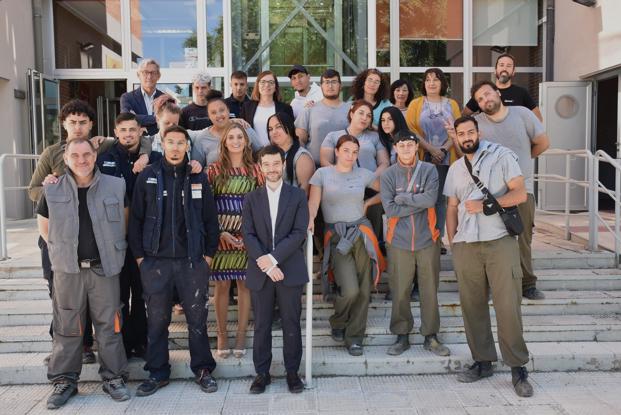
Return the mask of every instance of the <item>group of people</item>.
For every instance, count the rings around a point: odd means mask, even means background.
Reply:
[[[472,99],[463,112],[448,94],[448,79],[438,67],[425,71],[418,98],[408,80],[398,80],[391,85],[378,69],[365,69],[353,80],[350,100],[341,100],[342,84],[338,70],[325,69],[316,85],[303,65],[294,65],[288,74],[296,93],[290,104],[282,101],[277,75],[267,70],[258,75],[250,98],[246,73],[231,74],[231,97],[211,88],[211,76],[199,72],[192,81],[192,103],[181,109],[173,97],[157,89],[160,67],[153,59],[142,60],[137,71],[142,86],[122,96],[114,137],[90,137],[95,113],[85,101],[73,100],[62,107],[59,117],[67,137],[43,151],[30,184],[29,195],[36,202],[43,267],[53,304],[53,350],[48,363],[48,378],[54,385],[47,408],[59,408],[75,395],[82,363],[94,363],[92,326],[96,337],[104,391],[117,401],[129,399],[127,361],[132,356],[144,358],[149,376],[136,390],[136,396],[149,396],[169,383],[168,328],[173,307],[186,316],[191,368],[202,391],[216,392],[215,358],[244,357],[251,309],[255,320],[252,353],[256,375],[249,392],[262,393],[271,382],[272,326],[277,320],[283,329],[283,354],[289,391],[296,394],[305,388],[298,374],[302,353],[300,316],[303,288],[309,279],[303,253],[308,229],[313,232],[325,300],[334,302],[334,312],[330,318],[331,336],[354,357],[362,354],[372,287],[387,270],[392,306],[390,330],[397,337],[386,353],[398,356],[410,348],[409,335],[414,328],[410,299],[417,283],[425,350],[444,357],[451,352],[439,339],[440,319],[438,299],[440,257],[450,247],[458,283],[465,330],[474,362],[457,379],[470,383],[493,374],[492,363],[497,360],[488,305],[490,293],[496,312],[500,348],[518,396],[532,396],[526,368],[528,353],[522,334],[521,298],[538,299],[545,297],[536,287],[530,251],[534,213],[532,160],[549,146],[538,110],[524,89],[512,84],[516,59],[505,53],[496,62],[496,82],[484,81],[472,86]],[[206,325],[211,281],[213,285],[217,328],[216,351],[211,352]],[[509,233],[499,213],[516,206],[524,228],[517,237]],[[226,324],[235,281],[238,310],[234,345],[231,349]]]

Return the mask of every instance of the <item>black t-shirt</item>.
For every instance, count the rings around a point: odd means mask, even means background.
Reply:
[[[78,198],[79,204],[78,208],[79,222],[78,245],[78,260],[98,260],[100,257],[93,229],[92,221],[88,211],[87,200],[87,194],[89,187],[78,188]],[[44,193],[39,202],[37,209],[37,214],[49,219],[49,210]]]
[[[194,103],[190,103],[190,104],[183,108],[180,119],[180,125],[187,129],[192,130],[201,130],[208,127],[212,125],[212,124],[208,117],[207,112],[207,106],[199,106]]]
[[[523,106],[531,110],[532,110],[538,106],[525,88],[513,84],[507,88],[499,88],[502,102],[506,106]],[[473,112],[480,112],[480,108],[474,98],[471,98],[465,106]]]

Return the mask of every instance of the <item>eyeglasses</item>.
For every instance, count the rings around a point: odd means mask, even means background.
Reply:
[[[140,72],[146,77],[155,77],[159,75],[159,72],[157,71],[148,71],[144,70]]]
[[[275,81],[273,80],[261,80],[260,82],[259,80],[259,85],[262,86],[273,86],[275,85]]]
[[[322,81],[323,86],[324,85],[331,86],[340,84],[340,81],[338,80],[326,80]]]
[[[365,83],[375,85],[380,85],[381,83],[381,81],[380,80],[376,80],[369,78],[368,77],[365,81]]]

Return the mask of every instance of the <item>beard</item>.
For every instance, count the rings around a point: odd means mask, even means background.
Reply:
[[[461,151],[465,154],[472,154],[476,152],[478,150],[479,146],[479,139],[476,139],[471,146],[467,147],[463,145],[460,142],[459,146]]]
[[[339,98],[339,93],[337,93],[333,95],[324,95],[324,99],[325,98],[329,100],[335,100]]]
[[[498,80],[501,84],[505,84],[509,82],[512,78],[512,76],[506,71],[501,71],[500,74],[496,74]]]
[[[482,108],[480,109],[486,114],[491,115],[495,114],[499,111],[501,106],[501,101],[499,97],[498,100],[486,105]]]

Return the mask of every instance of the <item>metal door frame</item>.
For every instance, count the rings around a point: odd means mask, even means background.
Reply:
[[[28,100],[30,108],[29,114],[31,147],[33,154],[39,154],[38,141],[39,136],[45,132],[38,130],[37,117],[41,118],[41,125],[44,131],[45,115],[45,107],[44,94],[45,88],[44,84],[45,80],[55,83],[60,91],[59,80],[55,78],[40,72],[34,69],[28,69],[27,74],[29,87],[28,92],[29,93]],[[37,98],[35,93],[37,80],[39,85],[39,100],[40,110],[37,112],[36,103]],[[42,145],[41,152],[47,147],[45,137],[41,137],[41,141]],[[60,94],[58,92],[56,104],[60,112]],[[60,124],[58,130],[59,137],[63,137]]]

